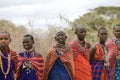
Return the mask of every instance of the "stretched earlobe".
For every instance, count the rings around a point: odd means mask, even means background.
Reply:
[[[67,40],[67,35],[66,38]]]
[[[56,40],[56,37],[53,38]]]
[[[99,35],[96,36],[99,37]]]
[[[34,44],[34,41],[31,42]]]
[[[10,43],[12,41],[10,37]]]
[[[75,33],[76,34],[77,34],[76,30]]]

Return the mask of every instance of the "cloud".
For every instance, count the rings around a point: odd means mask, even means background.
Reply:
[[[55,0],[0,0],[0,7],[9,7],[14,6],[25,5],[29,5],[39,3],[44,4],[49,3]]]
[[[20,24],[23,25],[27,25],[29,21],[30,20],[34,20],[36,26],[37,25],[46,26],[46,20],[47,22],[47,23],[54,24],[59,24],[60,26],[59,21],[59,16],[60,14],[63,15],[68,18],[68,19],[73,21],[75,19],[87,12],[91,9],[93,9],[99,6],[120,6],[120,0],[0,0],[0,19],[3,19],[12,20],[15,24],[20,25]]]

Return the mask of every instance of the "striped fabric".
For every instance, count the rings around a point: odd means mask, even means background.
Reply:
[[[14,64],[13,69],[15,73],[17,72],[18,60],[17,53],[11,50],[10,53],[11,57],[14,62]]]
[[[17,77],[19,77],[20,73],[20,69],[24,61],[29,61],[33,64],[32,65],[36,72],[36,74],[38,78],[38,80],[41,80],[43,73],[43,71],[44,61],[42,57],[38,57],[26,58],[19,56],[18,60],[19,58],[19,63],[17,69],[18,70],[17,73]]]

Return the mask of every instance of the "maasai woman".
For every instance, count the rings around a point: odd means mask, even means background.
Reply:
[[[0,80],[14,80],[15,76],[14,75],[16,72],[18,60],[16,52],[13,51],[9,49],[9,44],[11,41],[10,34],[7,32],[0,32]]]
[[[113,27],[113,31],[115,38],[112,39],[108,41],[107,45],[108,47],[108,60],[110,64],[111,76],[112,79],[110,80],[120,80],[120,24],[118,24]]]
[[[92,70],[93,75],[92,80],[110,80],[110,75],[109,64],[107,60],[106,61],[107,53],[107,48],[105,43],[107,39],[108,35],[108,33],[106,29],[104,28],[100,28],[98,31],[98,33],[99,43],[95,44],[95,46],[91,49],[90,54],[90,59]]]
[[[89,54],[90,44],[89,43],[85,41],[86,34],[86,30],[84,26],[80,24],[78,24],[75,28],[75,33],[77,36],[77,40],[73,40],[75,41],[70,42],[70,44],[73,50],[74,59],[75,71],[75,80],[91,80],[92,78],[92,74],[91,67],[89,63]]]
[[[20,53],[19,54],[19,64],[17,70],[18,68],[17,75],[18,80],[41,80],[43,73],[43,67],[44,61],[41,55],[42,54],[40,54],[37,52],[35,50],[33,46],[34,42],[34,39],[32,35],[31,35],[28,34],[24,36],[23,41],[23,46],[25,49],[25,51]]]
[[[73,54],[72,50],[65,42],[67,37],[64,31],[58,31],[56,34],[55,38],[56,42],[56,44],[51,48],[50,49],[48,52],[46,59],[45,65],[44,72],[43,80],[74,80],[74,70],[73,65],[74,67],[73,62]]]

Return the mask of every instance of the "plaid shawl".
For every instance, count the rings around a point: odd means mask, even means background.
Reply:
[[[74,59],[75,71],[75,80],[92,80],[92,72],[91,67],[88,61],[88,57],[89,49],[84,49],[84,51],[80,49],[82,48],[80,47],[78,42],[76,41],[74,41],[70,43],[71,46],[73,50],[74,55]]]
[[[107,42],[108,52],[108,56],[107,54],[108,58],[107,58],[110,64],[111,78],[111,80],[114,80],[114,75],[116,63],[116,55],[118,51],[117,52],[117,47],[115,43],[114,39],[110,40]]]
[[[25,58],[21,56],[19,56],[18,59],[19,59],[19,63],[17,69],[17,79],[20,75],[20,68],[21,68],[23,63],[26,61],[30,61],[32,64],[32,65],[36,72],[36,74],[38,78],[38,80],[41,80],[43,73],[43,69],[44,61],[42,57],[43,56],[38,56],[29,58]]]
[[[103,71],[103,69],[105,69],[107,73],[105,76],[108,75],[108,80],[110,80],[110,72],[109,67],[104,67],[104,61],[105,61],[103,57],[104,55],[103,51],[102,50],[101,45],[98,43],[95,44],[96,50],[94,57],[94,60],[90,61],[91,66],[92,70],[93,77],[92,80],[101,80],[101,76]]]
[[[93,77],[92,80],[102,80],[100,79],[101,77],[102,71],[104,68],[104,60],[93,60],[92,62],[91,60],[91,65]],[[108,66],[107,68],[105,68],[108,74],[108,80],[110,80],[110,71]]]

